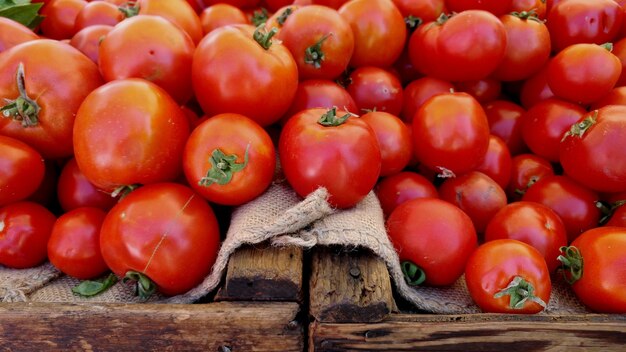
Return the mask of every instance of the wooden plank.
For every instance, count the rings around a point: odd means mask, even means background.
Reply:
[[[20,303],[0,304],[0,351],[223,351],[302,351],[304,347],[303,326],[295,319],[299,308],[297,303],[264,303],[222,302],[221,303],[180,305],[164,304],[70,304]]]
[[[223,288],[218,291],[215,301],[286,301],[301,302],[302,296],[303,256],[302,249],[294,247],[262,247],[247,247],[238,249],[230,258],[227,270],[226,278]]]
[[[312,260],[312,269],[310,281],[310,314],[319,322],[374,322],[381,321],[396,309],[389,274],[383,261],[366,251],[356,251],[347,252],[329,248],[320,248],[313,253]]]
[[[518,351],[522,352],[535,351],[624,351],[626,343],[626,315],[585,315],[557,316],[539,315],[531,316],[484,314],[472,315],[444,315],[438,316],[414,314],[394,314],[383,322],[372,324],[340,324],[313,322],[309,331],[309,351],[369,351],[373,350],[388,351]]]

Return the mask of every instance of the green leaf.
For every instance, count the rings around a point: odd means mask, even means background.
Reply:
[[[111,273],[103,280],[97,281],[87,280],[83,281],[76,287],[72,288],[72,292],[85,297],[89,297],[97,295],[105,291],[114,285],[117,281],[117,277]]]
[[[30,1],[16,0],[0,0],[0,17],[5,17],[29,27],[30,29],[34,29],[43,19],[38,13],[43,4],[41,3],[29,4]]]

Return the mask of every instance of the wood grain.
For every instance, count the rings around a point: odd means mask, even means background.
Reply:
[[[379,258],[366,251],[354,251],[348,252],[330,248],[320,248],[314,252],[312,258],[310,284],[310,313],[318,322],[374,322],[381,321],[396,309],[393,297],[390,279],[386,266]]]
[[[585,315],[557,316],[539,315],[531,316],[486,314],[470,315],[442,315],[394,314],[383,322],[371,324],[338,324],[314,322],[309,329],[309,351],[369,351],[373,350],[388,351],[500,351],[626,351],[626,315]]]
[[[303,351],[303,326],[295,319],[299,309],[297,303],[264,303],[220,302],[220,303],[180,305],[152,304],[69,304],[21,303],[0,304],[0,351],[223,351]]]

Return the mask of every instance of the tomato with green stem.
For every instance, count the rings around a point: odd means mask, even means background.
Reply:
[[[398,8],[402,14],[402,16],[406,18],[412,16],[420,19],[422,23],[436,20],[442,13],[448,13],[444,0],[427,0],[423,1],[405,0],[393,0],[394,3]]]
[[[38,152],[27,144],[13,138],[0,135],[0,165],[2,165],[0,172],[0,206],[2,206],[25,199],[34,193],[38,188],[44,179],[45,169],[44,160]]]
[[[552,164],[547,160],[534,154],[521,154],[512,158],[511,163],[511,178],[506,190],[509,198],[512,201],[520,200],[521,198],[532,185],[543,177],[555,174]]]
[[[86,0],[53,0],[41,9],[41,15],[45,17],[39,27],[44,37],[57,40],[67,39],[71,38],[77,31],[75,28],[75,24],[77,16],[88,3]]]
[[[311,108],[325,108],[329,109],[333,107],[337,107],[342,110],[353,113],[357,113],[358,109],[354,100],[347,90],[336,82],[328,80],[311,79],[311,80],[299,81],[296,93],[290,107],[280,120],[281,125],[284,125],[288,119],[300,111]]]

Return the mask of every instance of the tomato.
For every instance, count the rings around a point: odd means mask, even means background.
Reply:
[[[94,1],[86,4],[77,15],[74,24],[74,31],[76,33],[85,28],[95,25],[103,25],[114,26],[120,22],[125,18],[123,13],[118,8],[116,5],[103,1]]]
[[[0,56],[0,101],[2,117],[0,121],[0,133],[23,141],[37,150],[43,157],[52,159],[71,156],[73,152],[72,139],[72,128],[77,110],[85,97],[93,90],[103,83],[96,65],[79,51],[69,45],[52,40],[41,39],[23,43],[4,52]]]
[[[460,12],[473,9],[477,10],[481,10],[488,11],[496,15],[501,15],[506,13],[510,11],[512,0],[445,0],[446,6],[450,11],[459,13]]]
[[[4,17],[0,17],[0,53],[17,45],[25,42],[35,40],[39,38],[34,32],[27,27],[17,22]]]
[[[411,134],[408,126],[400,119],[396,116],[382,111],[373,111],[360,116],[361,120],[365,121],[372,129],[376,136],[380,150],[382,159],[381,164],[380,176],[388,176],[402,171],[408,164],[411,159],[412,155]]]
[[[127,17],[137,15],[153,15],[162,17],[173,23],[189,35],[194,44],[198,44],[203,37],[202,25],[199,16],[186,0],[169,0],[165,1],[159,0],[138,0],[134,3],[128,2],[121,8],[126,8],[125,12]]]
[[[423,22],[428,22],[436,20],[442,13],[448,13],[444,0],[427,0],[423,1],[405,0],[393,0],[394,3],[400,11],[403,17],[413,16],[419,18]]]
[[[290,118],[282,129],[279,141],[279,150],[280,162],[288,182],[301,197],[305,197],[320,187],[325,187],[328,191],[330,204],[339,208],[348,208],[354,206],[372,190],[380,174],[381,166],[381,154],[375,134],[366,122],[352,116],[344,111],[333,109],[316,109],[303,110]]]
[[[490,78],[483,79],[472,81],[457,82],[455,85],[457,87],[458,91],[465,92],[471,95],[481,104],[485,104],[489,102],[493,101],[499,98],[501,94],[501,82]]]
[[[254,121],[242,115],[229,113],[212,116],[195,128],[186,143],[183,160],[183,166],[186,177],[191,187],[199,194],[214,203],[229,205],[239,205],[249,202],[265,191],[272,181],[276,166],[276,158],[274,146],[268,133]]]
[[[625,256],[626,250],[626,229],[622,227],[601,227],[586,231],[577,238],[569,247],[563,248],[563,254],[560,259],[564,265],[566,278],[572,283],[572,288],[578,299],[594,312],[603,313],[626,313],[626,299],[623,294],[626,289],[626,282],[624,278],[626,274]]]
[[[347,68],[354,50],[354,35],[350,26],[336,10],[324,6],[310,5],[293,12],[285,21],[277,37],[289,50],[297,63],[299,79],[334,79],[341,75]]]
[[[615,86],[626,86],[626,38],[622,38],[614,43],[612,53],[620,60],[622,68],[620,76]]]
[[[253,26],[241,25],[223,27],[216,29],[207,35],[198,46],[194,55],[192,66],[192,79],[195,95],[204,112],[209,116],[228,112],[241,114],[251,118],[262,126],[267,126],[277,122],[290,106],[297,89],[298,79],[298,71],[296,63],[286,47],[279,42],[271,39],[272,32],[265,34],[260,30],[254,30]],[[238,82],[234,90],[233,82]]]
[[[266,8],[270,13],[274,13],[278,11],[280,9],[286,6],[292,5],[294,1],[292,0],[263,0],[261,3],[261,7]]]
[[[557,97],[576,103],[592,103],[607,94],[615,85],[621,74],[621,63],[617,57],[610,52],[612,45],[602,46],[594,44],[576,44],[562,50],[550,61],[547,74],[547,80],[551,90]]]
[[[124,198],[107,214],[102,225],[100,235],[100,247],[105,263],[118,277],[125,277],[138,282],[137,291],[141,297],[150,296],[152,285],[142,285],[146,281],[138,277],[147,277],[162,294],[170,296],[184,293],[199,284],[209,272],[217,257],[220,240],[219,227],[213,210],[204,199],[185,186],[171,183],[159,183],[142,187],[132,192]]]
[[[517,155],[527,150],[525,143],[522,137],[522,117],[525,111],[522,107],[512,102],[505,100],[498,100],[485,104],[483,107],[488,120],[491,134],[500,137],[506,144],[511,155]]]
[[[340,8],[340,7],[350,0],[305,0],[303,1],[297,0],[293,2],[295,3],[299,3],[297,2],[303,3],[306,5],[314,4],[321,5],[336,9]],[[309,3],[306,2],[308,1]]]
[[[513,0],[511,4],[510,12],[516,12],[520,13],[525,11],[528,12],[532,11],[538,18],[543,20],[546,16],[547,8],[546,0]]]
[[[583,232],[597,226],[600,218],[600,210],[595,206],[599,198],[598,194],[582,186],[566,176],[553,175],[543,177],[528,188],[521,200],[540,203],[549,207],[557,213],[565,225],[568,239],[568,243],[571,242]]]
[[[10,268],[14,268],[18,269],[34,267],[44,262],[47,257],[47,251],[46,247],[56,218],[51,212],[44,207],[36,203],[23,201],[10,204],[0,208],[0,264]]]
[[[623,198],[616,206],[612,211],[610,218],[608,220],[603,226],[609,226],[626,227],[626,208],[624,205],[625,200]]]
[[[544,258],[551,273],[555,271],[559,264],[557,257],[559,256],[561,247],[567,245],[567,236],[565,226],[559,216],[547,206],[538,203],[521,201],[508,204],[499,210],[492,218],[486,227],[485,234],[485,241],[491,241],[501,239],[512,239],[520,241],[530,245],[539,251]]]
[[[381,205],[385,218],[387,218],[397,206],[407,201],[418,198],[439,198],[438,192],[434,185],[427,179],[423,176],[417,173],[409,171],[404,171],[399,173],[382,178],[378,183],[375,190]]]
[[[414,153],[420,163],[429,168],[441,172],[448,170],[456,174],[469,171],[481,163],[489,146],[489,128],[487,119],[481,106],[474,98],[465,93],[445,93],[433,97],[425,102],[415,115],[412,125]]]
[[[549,11],[546,23],[550,32],[552,46],[554,51],[558,52],[571,45],[581,43],[590,43],[601,44],[613,41],[619,33],[623,19],[623,12],[620,6],[615,2],[611,0],[596,0],[592,1],[584,0],[566,0],[554,5]]]
[[[429,77],[423,77],[409,83],[404,89],[403,94],[403,103],[402,110],[400,115],[405,122],[411,123],[415,114],[422,105],[431,97],[443,93],[448,93],[454,90],[454,86],[451,82]]]
[[[81,51],[81,52],[95,63],[98,63],[100,42],[113,28],[112,26],[104,25],[93,25],[77,32],[70,40],[70,45]]]
[[[360,112],[370,110],[383,111],[398,116],[402,110],[403,98],[403,92],[402,85],[399,79],[389,71],[377,67],[367,66],[357,68],[350,74],[349,79],[350,84],[346,88],[356,103]]]
[[[468,260],[465,275],[468,290],[473,300],[484,312],[499,313],[533,314],[541,311],[545,308],[550,297],[552,285],[550,279],[550,273],[541,253],[530,245],[513,239],[501,239],[488,242],[479,247]]]
[[[106,272],[108,268],[102,257],[99,244],[100,228],[106,215],[103,209],[84,207],[75,209],[60,216],[54,224],[47,246],[48,258],[53,265],[62,272],[70,276],[83,280],[96,278]]]
[[[554,162],[559,162],[559,146],[564,135],[574,123],[580,119],[587,111],[578,105],[557,99],[551,98],[538,103],[529,109],[522,117],[522,135],[526,144],[533,153]]]
[[[487,77],[497,68],[505,53],[506,47],[506,31],[499,19],[489,12],[478,10],[469,10],[439,20],[421,25],[411,36],[408,44],[410,58],[416,68],[421,72],[429,76],[451,81],[469,81],[483,79]]]
[[[459,208],[445,201],[435,198],[421,198],[409,200],[401,204],[391,213],[386,223],[389,237],[398,253],[408,283],[412,285],[424,284],[430,286],[445,286],[453,284],[463,273],[467,260],[477,246],[477,237],[471,219]]]
[[[236,7],[225,3],[218,3],[205,8],[200,15],[200,19],[204,35],[205,35],[212,31],[213,29],[232,24],[248,24],[249,22],[243,11]]]
[[[44,18],[40,26],[41,31],[44,37],[58,40],[71,38],[77,31],[75,28],[75,22],[78,15],[89,2],[82,0],[50,0],[48,4],[42,8],[41,13]]]
[[[554,175],[554,170],[552,164],[547,160],[533,154],[521,154],[512,158],[511,175],[510,181],[506,190],[509,199],[513,201],[521,199],[529,187],[545,176]]]
[[[257,6],[259,4],[260,0],[202,0],[202,1],[206,6],[210,6],[219,3],[224,3],[237,7],[241,9],[248,8],[253,8]]]
[[[570,129],[564,137],[560,147],[560,160],[566,174],[590,189],[602,192],[621,192],[626,191],[626,159],[623,154],[626,146],[626,106],[618,105],[612,105],[593,111],[582,117],[572,125]]]
[[[626,105],[626,86],[620,86],[622,87],[617,87],[613,89],[606,95],[600,99],[591,104],[589,109],[590,111],[599,109],[608,105]]]
[[[125,186],[152,183],[176,179],[182,169],[182,156],[185,142],[189,134],[189,123],[177,103],[162,89],[150,82],[140,79],[124,79],[110,82],[95,90],[84,100],[77,114],[74,126],[74,136],[75,158],[80,169],[88,180],[102,190],[110,192]]]
[[[97,208],[107,211],[118,201],[111,194],[97,188],[90,182],[87,179],[78,167],[77,161],[73,158],[66,162],[60,174],[56,186],[59,204],[64,211],[68,212],[74,209],[84,207],[90,207]]]
[[[548,84],[548,69],[549,65],[546,65],[536,74],[525,80],[520,91],[520,100],[521,104],[524,108],[529,109],[537,103],[555,96]]]
[[[295,12],[301,8],[301,5],[289,4],[291,5],[286,5],[280,8],[274,13],[270,15],[265,22],[265,27],[264,25],[266,31],[270,31],[272,28],[276,28],[279,33],[283,25],[288,18]],[[262,9],[261,7],[261,13],[263,14]]]
[[[18,140],[8,137],[0,135],[0,206],[2,206],[25,199],[35,192],[41,184],[44,177],[45,169],[44,160],[38,152],[28,145]]]
[[[296,93],[291,105],[279,122],[284,125],[289,118],[298,112],[310,108],[325,108],[329,109],[333,107],[337,107],[348,112],[357,113],[358,109],[354,100],[348,91],[334,81],[312,79],[312,80],[299,81]]]
[[[550,42],[550,34],[546,25],[535,16],[529,13],[517,13],[504,15],[500,17],[506,31],[507,39],[507,44],[505,54],[497,69],[493,73],[492,77],[505,81],[509,81],[524,80],[536,73],[547,63],[550,56],[551,47]]]
[[[355,47],[350,62],[350,66],[355,67],[371,66],[384,67],[391,66],[398,58],[402,52],[407,35],[405,23],[401,13],[391,0],[352,0],[347,2],[338,9],[339,14],[349,23],[354,34]]]
[[[499,137],[494,135],[490,135],[489,140],[489,147],[481,163],[475,169],[476,171],[480,171],[494,180],[501,188],[506,189],[510,180],[512,163],[511,159],[511,155],[504,141]]]

